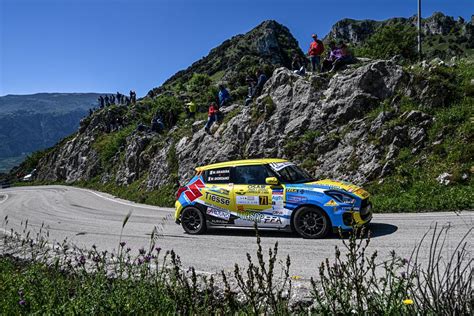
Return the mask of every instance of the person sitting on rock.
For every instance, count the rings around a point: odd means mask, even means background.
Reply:
[[[151,131],[155,132],[160,133],[164,130],[164,124],[162,119],[161,116],[156,116],[152,119],[151,126]]]
[[[342,41],[340,41],[338,47],[338,48],[340,52],[337,57],[333,63],[333,65],[330,71],[332,72],[340,69],[344,66],[353,63],[353,58],[351,53],[346,44]]]
[[[313,41],[310,45],[310,47],[308,51],[308,55],[310,59],[312,67],[312,71],[314,72],[318,72],[320,67],[320,57],[321,55],[324,51],[324,46],[323,42],[319,40],[316,34],[312,34]]]
[[[325,72],[329,71],[332,67],[334,62],[339,58],[342,57],[342,51],[337,47],[335,42],[331,41],[329,44],[330,51],[328,57],[323,61],[322,66],[322,71]]]
[[[301,57],[300,55],[296,54],[293,57],[292,64],[292,68],[293,72],[299,75],[304,76],[305,74],[305,67],[304,62]]]
[[[219,91],[218,95],[219,103],[219,107],[222,108],[227,105],[230,101],[231,98],[229,93],[227,89],[222,85],[219,85]]]
[[[216,103],[215,102],[211,102],[211,103],[208,110],[208,120],[205,126],[205,131],[208,133],[210,133],[210,129],[214,122],[217,121],[219,109]]]

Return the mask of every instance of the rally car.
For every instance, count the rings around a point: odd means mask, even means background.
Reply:
[[[255,159],[251,160],[239,160],[213,164],[196,168],[196,173],[186,186],[179,188],[176,195],[175,221],[189,234],[203,234],[208,227],[252,227],[257,223],[258,228],[270,228],[282,230],[295,231],[304,238],[322,238],[332,230],[349,230],[355,225],[364,225],[370,222],[372,215],[369,193],[361,188],[351,184],[327,179],[317,181],[306,172],[293,163],[282,159]]]

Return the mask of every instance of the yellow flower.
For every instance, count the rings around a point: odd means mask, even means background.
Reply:
[[[403,304],[408,305],[412,305],[414,303],[412,299],[405,299],[404,301],[403,299]]]
[[[301,278],[301,276],[298,276],[294,275],[296,276],[291,276],[291,279],[296,280],[302,279]]]

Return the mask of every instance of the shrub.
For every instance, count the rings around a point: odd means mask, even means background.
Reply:
[[[414,60],[417,58],[416,47],[416,32],[415,27],[401,24],[396,24],[394,25],[382,27],[369,37],[367,41],[355,51],[357,55],[366,57],[384,59],[388,59],[396,55],[400,55],[406,59],[410,60]]]

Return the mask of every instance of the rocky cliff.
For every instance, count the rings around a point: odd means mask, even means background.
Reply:
[[[281,66],[284,54],[273,60],[266,60],[275,68],[260,97],[251,106],[244,106],[241,99],[223,110],[224,120],[213,127],[209,135],[203,130],[206,114],[200,112],[194,120],[180,115],[175,124],[162,133],[154,133],[148,129],[136,130],[137,123],[149,120],[163,101],[173,100],[166,94],[183,93],[167,87],[191,74],[219,51],[236,50],[225,42],[224,47],[214,49],[210,56],[192,66],[188,72],[179,73],[163,87],[153,90],[158,96],[144,98],[135,107],[113,106],[98,111],[91,117],[83,120],[78,132],[63,141],[37,161],[37,181],[76,183],[116,192],[132,192],[138,200],[153,203],[170,203],[178,182],[182,184],[191,177],[196,166],[233,159],[265,157],[282,157],[295,161],[319,178],[329,177],[372,186],[373,192],[380,195],[401,196],[403,192],[420,195],[419,199],[432,198],[419,185],[426,184],[426,190],[433,193],[443,188],[435,178],[444,171],[448,173],[450,183],[458,185],[452,194],[463,194],[468,196],[454,207],[472,208],[472,147],[473,132],[469,125],[474,96],[468,80],[474,73],[473,60],[448,66],[439,61],[406,67],[397,64],[396,60],[376,60],[359,63],[337,73],[315,74],[302,77]],[[248,34],[234,38],[234,44],[238,46],[242,38],[249,38],[250,34],[259,34],[257,38],[252,38],[252,43],[275,43],[268,46],[279,52],[284,50],[272,34],[285,28],[270,20]],[[291,35],[285,42],[292,43],[290,48],[297,51],[297,44]],[[256,58],[270,58],[264,48]],[[445,195],[441,194],[436,201],[444,202],[449,203]],[[421,203],[425,209],[431,207],[428,199]],[[230,63],[224,73],[232,73],[234,68]],[[154,193],[161,198],[149,199]]]

